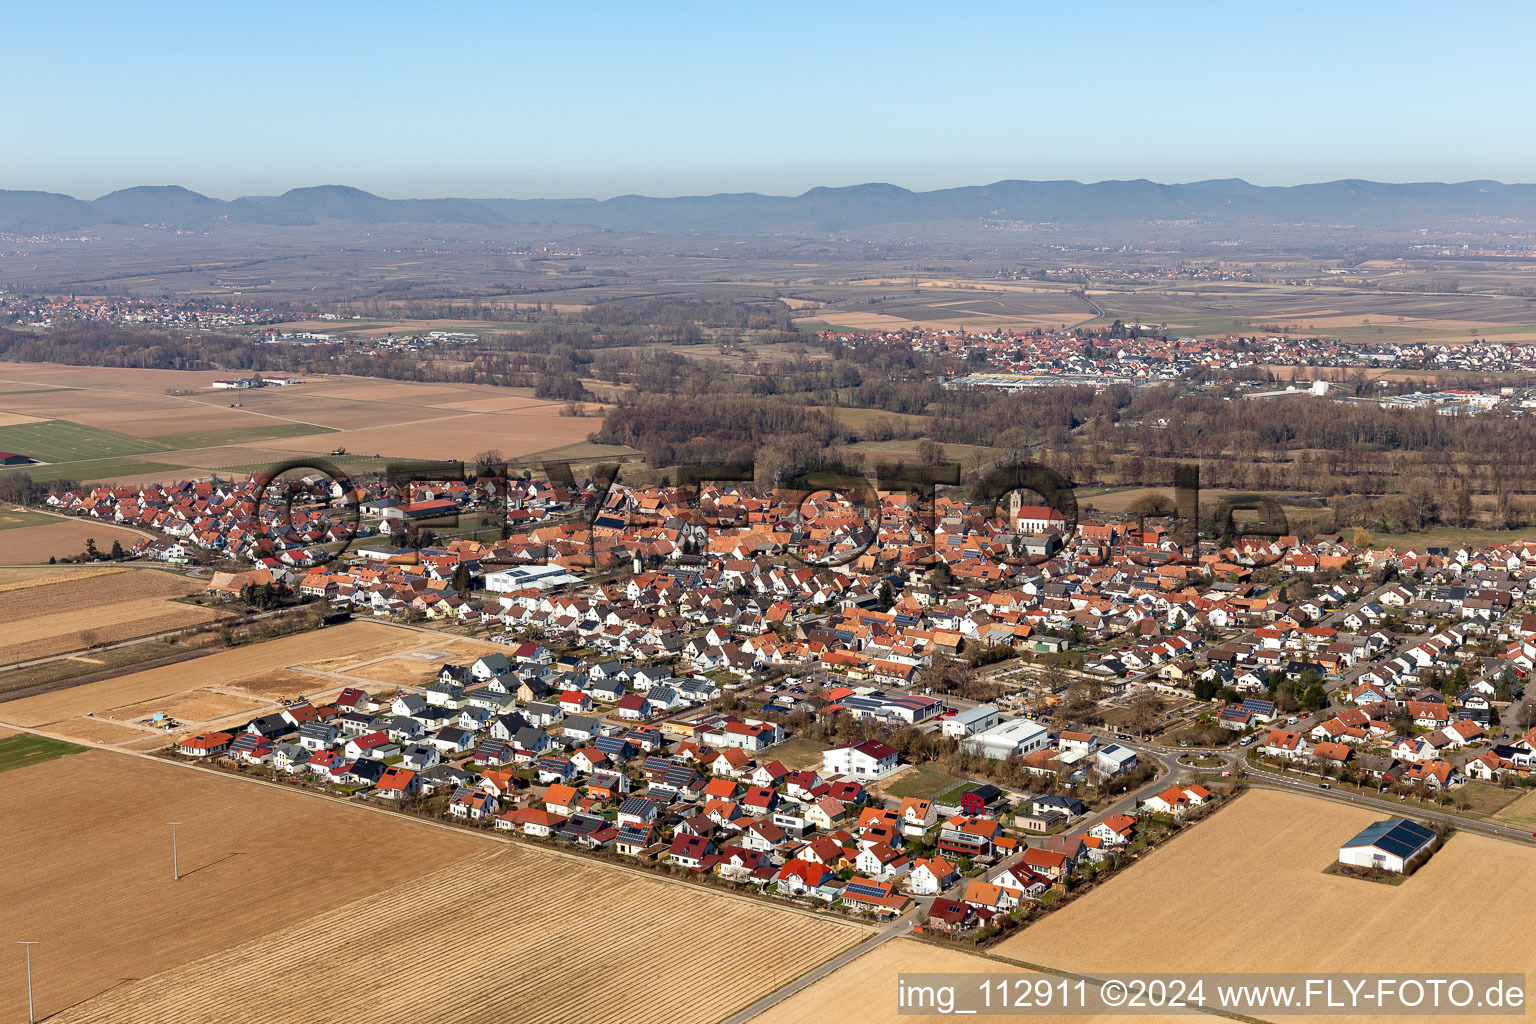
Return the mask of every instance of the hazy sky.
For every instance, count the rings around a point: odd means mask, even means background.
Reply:
[[[1015,178],[1191,180],[1238,176],[1263,185],[1334,179],[1536,181],[1536,111],[1527,69],[1536,11],[1530,4],[1304,3],[846,3],[398,3],[393,0],[142,4],[50,2],[7,5],[0,94],[6,97],[0,187],[61,191],[89,198],[126,185],[178,183],[223,198],[317,184],[350,184],[389,196],[563,197],[755,191],[794,194],[813,186],[884,180],[918,190]]]

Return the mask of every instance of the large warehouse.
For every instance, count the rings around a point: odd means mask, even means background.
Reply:
[[[1004,722],[963,739],[962,745],[991,759],[1003,760],[1012,755],[1022,756],[1049,745],[1049,734],[1045,727],[1028,719],[1021,718]]]
[[[1405,819],[1389,819],[1373,823],[1343,845],[1339,852],[1339,863],[1366,868],[1373,867],[1396,872],[1404,872],[1415,861],[1426,855],[1436,836],[1435,832],[1427,826]]]

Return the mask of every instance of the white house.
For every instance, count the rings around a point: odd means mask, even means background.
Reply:
[[[897,768],[899,759],[896,749],[874,739],[855,744],[846,744],[823,751],[823,775],[848,775],[860,778],[881,779]]]

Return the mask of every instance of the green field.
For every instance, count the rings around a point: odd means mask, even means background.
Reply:
[[[27,733],[19,733],[12,736],[0,738],[0,772],[15,768],[24,767],[70,754],[81,752],[88,748]]]
[[[1494,813],[1492,819],[1498,822],[1519,827],[1536,829],[1536,792],[1527,792]]]
[[[288,424],[274,423],[268,426],[262,426],[189,432],[156,436],[150,440],[170,450],[177,450],[220,446],[272,439],[311,435],[335,432],[337,428],[297,423]]]
[[[925,799],[932,798],[941,792],[965,791],[974,784],[951,773],[938,763],[928,762],[912,766],[899,773],[890,784],[881,787],[886,796],[897,798],[911,797]]]
[[[1371,547],[1379,550],[1388,547],[1400,550],[1412,549],[1421,552],[1430,547],[1443,547],[1453,550],[1462,545],[1479,546],[1494,544],[1516,543],[1523,540],[1536,540],[1536,529],[1519,530],[1513,531],[1448,528],[1409,534],[1372,534]]]
[[[47,420],[38,422],[0,427],[0,449],[25,455],[37,460],[52,463],[72,462],[118,456],[146,454],[165,451],[166,447],[152,441],[61,420]]]
[[[80,390],[78,388],[64,387],[50,387],[48,388],[22,389],[14,390],[0,391],[0,396],[41,394],[74,391]]]
[[[6,508],[0,508],[0,530],[4,530],[22,527],[44,525],[58,521],[53,517],[32,511],[20,509]]]
[[[25,472],[35,481],[74,480],[84,482],[106,479],[132,479],[171,472],[184,468],[176,465],[126,458],[103,458],[99,459],[40,466],[14,467],[0,472],[9,473]],[[189,470],[188,475],[207,475],[205,470]]]

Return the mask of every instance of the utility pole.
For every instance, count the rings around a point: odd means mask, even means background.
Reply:
[[[173,863],[173,880],[179,880],[179,864],[177,852],[177,842],[176,827],[181,823],[177,822],[171,822],[170,825],[172,829]]]
[[[28,1002],[28,1024],[35,1024],[32,978],[30,956],[31,947],[39,943],[35,941],[21,941],[17,943],[24,946],[26,953],[26,967]]]

